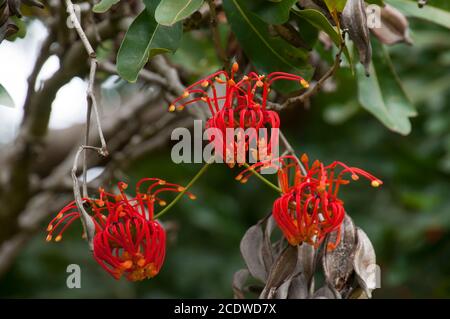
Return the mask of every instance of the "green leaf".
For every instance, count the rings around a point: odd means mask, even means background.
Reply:
[[[405,135],[409,134],[411,130],[411,124],[409,118],[417,114],[414,107],[406,95],[404,90],[394,69],[388,53],[384,47],[376,45],[370,69],[370,78],[365,75],[364,66],[357,64],[356,71],[358,83],[358,99],[363,108],[370,112],[392,131]]]
[[[342,12],[344,8],[347,1],[348,0],[324,0],[325,3],[330,12],[334,11],[341,12]]]
[[[24,21],[24,20],[16,16],[11,16],[10,18],[14,25],[18,28],[17,32],[8,37],[7,40],[12,42],[19,38],[21,39],[25,38],[27,31],[27,25]]]
[[[9,107],[14,107],[15,105],[13,100],[5,88],[0,84],[0,105],[6,106]]]
[[[119,0],[101,0],[100,2],[95,5],[94,6],[92,10],[96,13],[103,13],[109,10],[113,5],[114,5],[121,1]]]
[[[156,22],[151,10],[147,6],[147,9],[140,13],[130,26],[123,40],[117,56],[117,67],[119,75],[123,78],[131,82],[135,82],[139,72],[149,59],[158,54],[170,52],[174,52],[178,46],[182,36],[182,26],[179,22],[171,27],[162,26]]]
[[[202,0],[161,0],[161,1],[156,9],[155,18],[157,22],[163,25],[170,26],[181,20],[185,19],[196,11],[200,8],[204,1]]]
[[[446,11],[432,6],[428,4],[422,8],[417,7],[417,2],[413,1],[401,0],[385,0],[385,2],[393,6],[405,14],[406,16],[418,18],[429,21],[450,29],[450,13]]]
[[[290,10],[297,0],[285,0],[275,1],[253,0],[246,3],[248,10],[254,13],[265,22],[269,24],[282,24],[289,20],[289,16]]]
[[[260,71],[267,73],[275,71],[281,71],[293,73],[300,75],[307,79],[312,76],[312,68],[307,61],[308,54],[305,50],[294,47],[280,38],[271,36],[268,30],[268,26],[254,14],[248,10],[243,4],[244,0],[230,0],[222,3],[232,30],[235,34],[239,42],[246,54],[251,60],[254,66]],[[292,90],[296,89],[292,85],[283,89],[285,90]],[[296,86],[297,90],[300,87]]]

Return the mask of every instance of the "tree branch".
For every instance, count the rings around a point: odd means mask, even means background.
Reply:
[[[301,95],[287,99],[284,103],[280,104],[274,103],[268,103],[268,108],[279,111],[295,103],[302,103],[311,98],[311,97],[319,92],[323,85],[328,79],[334,75],[336,71],[339,67],[341,62],[341,55],[346,44],[342,43],[337,54],[336,54],[334,63],[324,75],[317,81],[315,85],[314,85]]]

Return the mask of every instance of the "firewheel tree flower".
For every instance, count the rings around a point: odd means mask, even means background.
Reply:
[[[260,75],[254,72],[250,72],[239,79],[235,76],[239,68],[238,63],[233,63],[230,73],[223,71],[216,72],[188,86],[181,97],[176,98],[169,107],[169,111],[182,110],[187,106],[197,102],[203,102],[208,106],[211,116],[207,121],[206,126],[209,139],[214,143],[216,154],[232,168],[236,163],[241,164],[246,163],[248,150],[253,159],[252,163],[273,158],[273,154],[278,147],[278,130],[280,126],[280,120],[277,112],[267,109],[269,94],[273,83],[281,80],[296,81],[306,88],[310,85],[300,76],[282,72],[274,72],[267,75]]]
[[[103,188],[99,188],[99,195],[98,199],[83,198],[83,205],[88,206],[91,217],[95,225],[94,250],[94,258],[103,268],[115,278],[119,279],[124,276],[131,281],[138,281],[156,276],[159,272],[163,264],[165,255],[166,235],[163,226],[156,220],[155,205],[166,206],[167,202],[161,198],[161,194],[169,192],[176,193],[180,196],[185,195],[194,200],[196,196],[187,191],[185,187],[167,182],[158,178],[143,178],[136,185],[136,193],[134,197],[130,197],[124,192],[128,185],[122,182],[118,183],[119,194],[107,193]],[[47,228],[47,241],[53,240],[57,242],[61,241],[64,232],[73,222],[81,217],[74,200],[62,209],[50,223]]]
[[[305,153],[299,161],[293,156],[284,156],[269,162],[260,162],[248,168],[239,174],[236,179],[246,181],[252,173],[256,173],[265,167],[270,166],[278,167],[278,179],[281,195],[274,201],[272,213],[273,217],[288,243],[295,246],[305,242],[318,248],[329,233],[337,231],[336,242],[328,244],[328,249],[332,250],[340,243],[341,228],[345,215],[344,203],[338,196],[340,186],[350,183],[348,176],[355,181],[361,176],[369,180],[374,188],[381,185],[382,181],[362,169],[348,166],[342,162],[336,161],[326,166],[321,162],[317,160],[310,166],[308,157]]]

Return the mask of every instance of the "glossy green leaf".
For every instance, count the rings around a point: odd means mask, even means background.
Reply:
[[[113,5],[114,5],[121,1],[119,0],[101,0],[99,3],[95,4],[92,10],[96,13],[103,13],[109,10]]]
[[[185,19],[196,11],[200,8],[204,1],[202,0],[162,0],[156,9],[155,14],[155,18],[158,23],[162,25],[170,26],[181,20]]]
[[[411,124],[409,118],[417,114],[414,107],[406,95],[404,90],[394,69],[387,51],[384,47],[378,46],[374,48],[374,53],[370,69],[370,78],[365,75],[364,66],[357,64],[356,70],[358,85],[358,99],[363,108],[370,112],[392,131],[405,135],[409,134],[411,130]]]
[[[184,34],[179,47],[176,52],[171,58],[171,61],[176,64],[181,65],[193,76],[192,81],[195,82],[197,78],[206,76],[207,75],[213,73],[222,67],[221,63],[218,59],[214,45],[210,38],[206,36],[200,36],[191,32]]]
[[[419,8],[416,1],[400,0],[385,0],[385,2],[393,6],[399,10],[407,16],[412,17],[418,18],[429,21],[450,29],[450,12],[437,8],[432,6],[432,3],[428,4],[422,8]]]
[[[253,0],[246,3],[248,9],[254,13],[265,22],[271,24],[282,24],[288,21],[289,17],[290,10],[297,0],[289,0],[273,1],[257,0]]]
[[[268,30],[268,25],[247,9],[244,5],[244,0],[230,0],[223,3],[226,14],[232,30],[235,34],[239,42],[246,54],[251,60],[254,66],[260,71],[267,73],[275,71],[283,71],[298,74],[306,78],[310,78],[312,74],[312,68],[307,61],[308,54],[305,50],[294,47],[280,38],[271,36]],[[296,88],[291,86],[288,88],[284,90],[292,90]]]
[[[0,84],[0,105],[6,106],[9,107],[15,107],[14,102],[13,100],[5,88]]]
[[[13,24],[19,29],[15,33],[8,37],[7,36],[7,40],[12,42],[19,38],[21,39],[25,38],[25,37],[27,33],[27,25],[24,21],[24,20],[16,16],[11,16],[10,19]]]
[[[147,63],[148,59],[158,54],[169,52],[174,52],[178,46],[182,36],[182,26],[179,22],[171,27],[162,26],[156,22],[151,10],[147,7],[133,22],[130,26],[125,36],[118,53],[117,60],[117,67],[119,75],[130,82],[135,82],[139,72],[143,66]]]

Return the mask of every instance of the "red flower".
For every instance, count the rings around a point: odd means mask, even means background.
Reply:
[[[273,216],[288,242],[292,245],[297,245],[304,242],[318,247],[330,232],[337,231],[337,238],[335,243],[329,243],[328,249],[332,250],[339,244],[341,228],[345,215],[344,203],[338,196],[340,185],[347,185],[350,181],[344,178],[345,174],[350,173],[353,180],[358,180],[360,175],[370,180],[372,186],[377,187],[382,184],[381,180],[361,169],[354,167],[350,167],[341,162],[334,162],[327,166],[317,160],[309,168],[308,157],[303,154],[301,161],[306,172],[303,172],[297,159],[291,156],[284,156],[271,163],[258,163],[238,175],[237,179],[246,181],[252,170],[259,170],[264,167],[271,165],[281,164],[278,174],[279,184],[283,193],[273,204]],[[342,168],[340,172],[335,172],[338,167]]]
[[[129,198],[124,191],[128,185],[122,182],[118,183],[119,194],[108,193],[103,189],[99,190],[100,195],[98,199],[83,198],[83,202],[90,207],[91,217],[94,222],[96,230],[94,241],[94,258],[105,270],[119,280],[123,274],[129,281],[137,281],[154,277],[160,270],[164,260],[165,252],[165,243],[166,237],[164,227],[154,219],[155,209],[155,202],[164,207],[167,203],[159,197],[162,192],[172,192],[179,193],[185,191],[184,187],[156,178],[143,178],[136,184],[136,197]],[[54,241],[60,241],[64,232],[76,219],[81,218],[74,200],[58,213],[56,217],[52,220],[47,228],[47,241],[52,240],[55,232],[59,230]],[[150,182],[144,193],[140,191],[141,185]],[[192,193],[185,192],[192,199],[196,199]]]
[[[182,110],[190,104],[201,101],[208,105],[211,115],[206,124],[210,141],[214,142],[216,152],[224,161],[232,167],[237,163],[242,164],[246,162],[247,152],[250,148],[254,161],[271,159],[274,149],[278,147],[278,135],[276,130],[271,132],[271,129],[280,129],[280,120],[277,113],[267,109],[268,96],[274,81],[283,80],[297,81],[306,88],[308,84],[301,76],[280,72],[274,72],[267,75],[259,75],[254,72],[245,75],[239,80],[235,80],[235,75],[238,70],[238,64],[234,62],[230,74],[224,71],[218,71],[195,83],[186,88],[185,92],[170,105],[169,111]],[[227,137],[227,129],[231,129],[230,133]],[[240,132],[235,133],[238,128]]]

